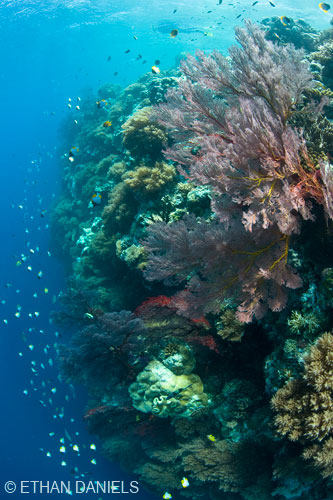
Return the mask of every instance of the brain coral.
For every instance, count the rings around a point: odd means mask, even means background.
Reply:
[[[194,374],[183,374],[177,375],[170,369],[161,362],[153,359],[137,377],[137,380],[129,388],[129,392],[133,401],[133,405],[136,409],[145,413],[151,412],[155,415],[164,418],[169,417],[186,417],[191,416],[193,412],[207,405],[208,401],[208,397],[203,391],[203,385],[199,376]]]
[[[122,125],[123,131],[123,144],[129,151],[133,157],[140,158],[148,156],[150,158],[154,159],[161,155],[162,146],[167,143],[167,135],[163,127],[152,121],[150,116],[152,109],[151,107],[144,107],[138,111],[132,116]]]
[[[304,359],[305,370],[302,379],[291,379],[281,388],[277,392],[272,399],[272,407],[277,413],[275,420],[278,432],[286,436],[292,441],[300,441],[304,446],[303,457],[312,460],[315,465],[319,467],[324,477],[333,477],[333,334],[325,333],[318,340],[316,344],[312,346],[309,353]]]

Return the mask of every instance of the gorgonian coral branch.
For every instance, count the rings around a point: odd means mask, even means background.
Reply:
[[[301,281],[287,264],[290,237],[300,232],[301,220],[314,219],[311,210],[313,201],[323,205],[330,217],[333,213],[331,199],[333,181],[330,167],[321,167],[311,159],[301,131],[292,128],[287,122],[295,107],[301,105],[303,91],[312,87],[312,77],[304,60],[304,54],[290,46],[278,47],[265,39],[264,32],[247,21],[246,28],[236,28],[236,38],[241,46],[230,49],[230,61],[217,52],[207,56],[200,51],[182,63],[183,76],[177,89],[172,89],[167,96],[167,102],[159,106],[154,115],[169,131],[174,143],[166,151],[166,157],[178,163],[180,172],[197,184],[208,184],[213,188],[212,209],[221,224],[191,219],[172,225],[159,224],[150,229],[146,246],[150,254],[146,273],[147,279],[162,279],[166,282],[186,283],[186,290],[176,295],[178,309],[191,315],[217,309],[218,302],[226,295],[236,294],[241,303],[237,314],[244,321],[249,321],[253,314],[260,318],[267,307],[277,311],[284,307],[287,296],[286,289],[300,287]]]
[[[193,215],[173,224],[160,223],[150,226],[145,244],[150,256],[145,273],[146,278],[150,280],[162,280],[167,284],[175,284],[186,283],[186,290],[178,293],[172,300],[172,304],[181,312],[190,317],[199,317],[204,313],[210,311],[218,311],[220,302],[227,296],[237,293],[237,299],[241,303],[238,309],[238,318],[243,321],[250,321],[253,314],[261,318],[268,308],[279,312],[285,305],[287,298],[287,288],[296,288],[301,285],[301,280],[287,263],[289,236],[281,234],[278,230],[262,231],[259,244],[251,233],[245,231],[241,223],[234,225],[226,232],[224,225],[218,222],[209,223],[202,219],[195,219]]]

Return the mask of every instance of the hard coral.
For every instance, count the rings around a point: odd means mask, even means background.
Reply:
[[[176,171],[175,167],[165,162],[156,162],[153,167],[141,165],[134,170],[128,172],[123,178],[126,185],[133,189],[148,193],[151,193],[159,190],[174,179],[176,175]]]
[[[133,406],[137,409],[145,413],[152,413],[157,416],[163,418],[170,417],[180,417],[189,416],[196,410],[207,405],[208,401],[207,395],[203,391],[203,385],[201,380],[198,375],[192,374],[179,374],[179,368],[178,364],[176,373],[159,361],[155,360],[150,362],[142,372],[138,376],[136,381],[129,388],[130,395],[133,400]]]
[[[297,48],[303,48],[308,52],[314,50],[315,45],[318,35],[317,31],[302,19],[296,20],[288,17],[288,23],[283,24],[280,17],[275,16],[269,19],[263,19],[262,23],[267,31],[266,32],[266,38],[269,40],[278,44],[282,43],[292,43]]]
[[[128,149],[131,155],[136,158],[140,158],[147,157],[153,159],[157,158],[161,155],[162,147],[167,143],[167,135],[164,127],[151,118],[152,107],[146,107],[139,110],[122,125],[123,131],[123,144],[126,149]]]
[[[160,103],[165,101],[165,95],[168,89],[168,88],[178,86],[178,78],[172,76],[164,77],[159,76],[157,77],[153,77],[150,82],[148,87],[149,97],[152,104]]]
[[[227,340],[234,342],[240,342],[245,331],[244,324],[237,320],[235,312],[231,309],[226,309],[220,316],[216,324],[217,329],[217,333],[222,339]]]
[[[284,386],[278,390],[272,399],[272,407],[277,413],[275,420],[278,432],[293,441],[299,441],[304,445],[303,458],[312,459],[313,464],[319,467],[324,477],[333,477],[333,471],[333,348],[333,334],[325,333],[318,340],[316,344],[312,346],[309,353],[304,359],[304,371],[303,378],[291,380]]]
[[[102,215],[104,226],[104,232],[109,236],[121,230],[125,232],[132,222],[137,209],[137,203],[132,192],[128,188],[124,182],[117,183],[108,196],[108,201],[103,211]]]

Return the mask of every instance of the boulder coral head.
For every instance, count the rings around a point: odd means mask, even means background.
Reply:
[[[137,377],[136,381],[129,388],[129,392],[133,401],[133,405],[136,409],[145,413],[151,413],[156,416],[163,418],[170,417],[190,417],[194,412],[208,405],[208,396],[204,392],[203,384],[199,376],[191,373],[195,365],[195,361],[190,349],[186,346],[178,344],[179,348],[177,350],[177,344],[167,344],[161,354],[162,362],[156,359],[150,362],[145,368]]]
[[[149,157],[147,158],[155,159],[161,156],[162,147],[167,143],[167,135],[163,126],[158,124],[151,116],[152,111],[152,107],[144,107],[135,113],[122,125],[123,133],[123,144],[126,149],[128,149],[131,155],[136,158]]]

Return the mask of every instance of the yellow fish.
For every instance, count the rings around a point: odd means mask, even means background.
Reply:
[[[96,206],[100,204],[102,199],[102,197],[100,193],[94,193],[92,196],[91,200],[91,204],[94,206]]]
[[[207,435],[207,437],[211,442],[215,442],[216,440],[215,436],[211,435],[213,434],[208,434],[210,435]]]
[[[327,13],[330,9],[330,5],[326,3],[320,3],[319,6],[320,9]]]
[[[181,480],[181,485],[182,483],[183,488],[187,488],[189,486],[189,482],[187,478],[185,477],[184,476]]]
[[[281,16],[280,19],[280,20],[283,25],[284,26],[285,26],[289,25],[291,21],[290,20],[289,18],[285,16]]]
[[[163,499],[166,500],[170,500],[172,499],[172,495],[170,493],[166,492],[163,494]]]
[[[102,108],[108,105],[108,102],[104,99],[102,99],[98,101],[97,100],[96,104],[98,108]]]

